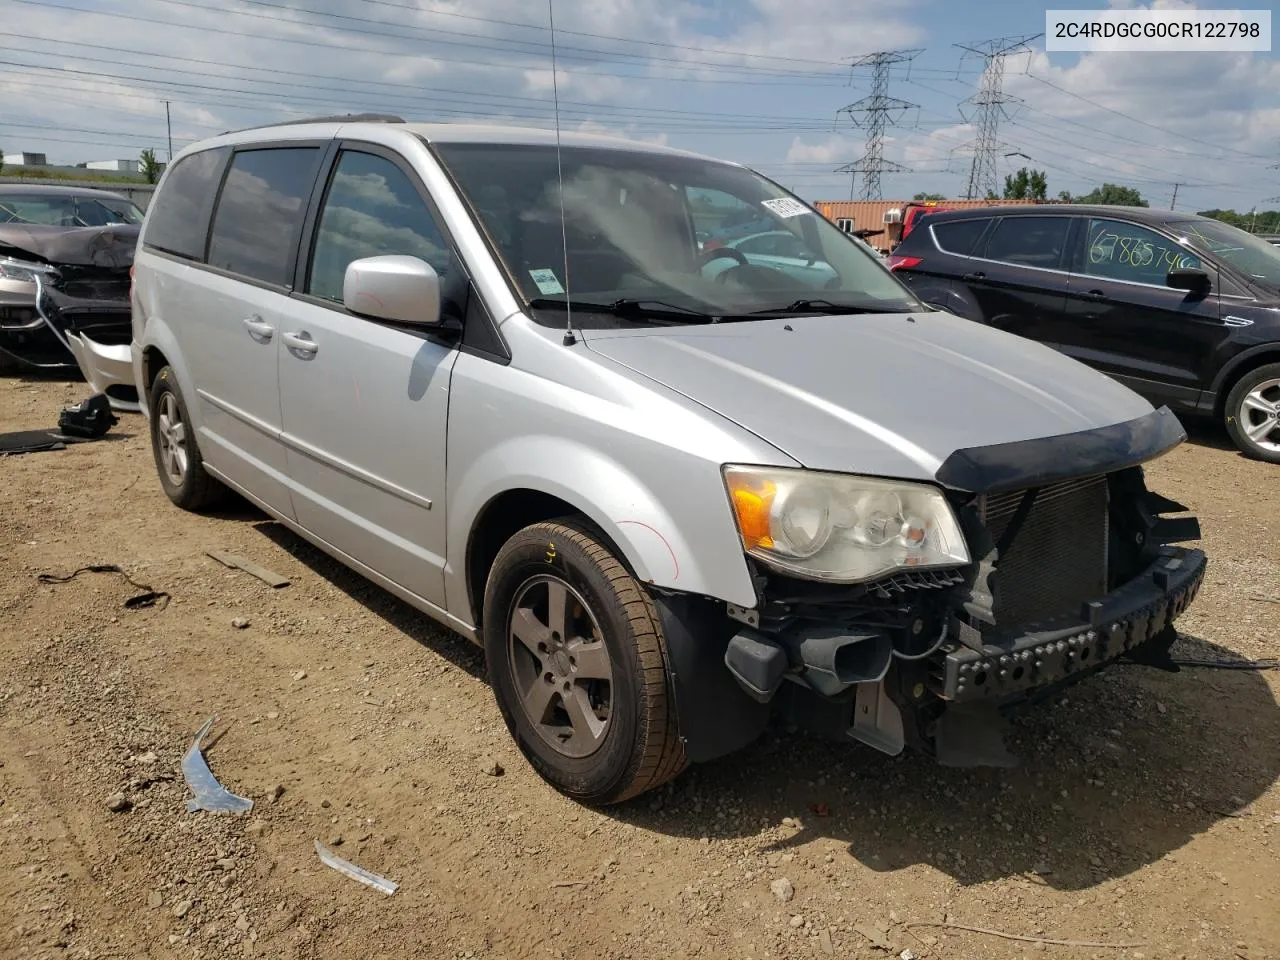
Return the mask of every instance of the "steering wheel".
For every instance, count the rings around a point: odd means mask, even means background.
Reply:
[[[733,259],[740,266],[748,265],[749,261],[738,249],[727,247],[717,247],[711,249],[703,250],[698,257],[699,267],[703,267],[716,259],[723,258]]]

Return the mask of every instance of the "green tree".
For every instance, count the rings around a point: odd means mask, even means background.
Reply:
[[[155,156],[154,150],[150,149],[144,149],[140,156],[140,171],[147,183],[153,184],[158,181],[162,168]]]
[[[1149,207],[1149,204],[1136,189],[1110,183],[1104,183],[1102,187],[1096,188],[1089,193],[1076,198],[1075,202],[1083,204]]]
[[[1058,200],[1065,203],[1070,203],[1074,202],[1073,198],[1069,191],[1060,191],[1058,195]]]
[[[1199,212],[1198,215],[1218,220],[1247,231],[1263,234],[1271,234],[1280,232],[1280,210],[1254,210],[1241,213],[1233,209],[1213,209]]]
[[[1022,167],[1015,174],[1006,176],[1003,197],[1009,200],[1045,200],[1047,196],[1047,181],[1045,172]]]
[[[918,192],[912,199],[917,202],[938,201],[942,201],[947,199],[943,193]]]

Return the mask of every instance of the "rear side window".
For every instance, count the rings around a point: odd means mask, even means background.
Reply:
[[[144,245],[189,259],[200,260],[204,259],[208,220],[212,207],[223,162],[230,149],[218,148],[191,154],[179,160],[168,173],[159,192],[150,205],[145,230]]]
[[[1005,217],[997,224],[986,245],[985,258],[1017,265],[1055,269],[1061,266],[1071,220],[1065,217]]]
[[[938,247],[945,252],[965,256],[970,255],[988,223],[988,219],[970,219],[934,223],[931,228]]]
[[[288,147],[237,151],[233,156],[214,216],[208,261],[211,266],[274,285],[286,286],[291,279],[298,232],[313,184],[320,153],[318,147]]]

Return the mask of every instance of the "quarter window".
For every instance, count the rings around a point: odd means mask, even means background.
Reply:
[[[965,256],[970,255],[988,223],[989,219],[971,219],[937,223],[931,227],[938,246],[944,252]]]
[[[307,290],[311,295],[342,303],[346,268],[353,260],[385,255],[413,255],[429,263],[443,279],[450,265],[449,248],[444,236],[413,183],[397,165],[382,156],[347,150],[340,155],[319,219]]]
[[[1082,273],[1096,277],[1165,286],[1168,272],[1175,269],[1203,268],[1201,260],[1176,242],[1144,227],[1119,221],[1090,219],[1088,227]]]
[[[208,219],[227,148],[198,151],[181,159],[168,172],[149,209],[144,232],[144,245],[195,261],[204,259]]]
[[[312,188],[319,151],[316,147],[289,147],[239,151],[233,157],[215,214],[209,252],[209,265],[271,284],[286,286],[291,280],[296,240],[308,197]]]
[[[1017,265],[1053,269],[1060,268],[1071,221],[1065,217],[1018,216],[1001,218],[986,245],[985,258]]]

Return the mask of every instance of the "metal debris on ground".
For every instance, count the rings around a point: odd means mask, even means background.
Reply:
[[[201,742],[211,729],[217,718],[216,713],[200,728],[183,758],[181,766],[184,777],[194,796],[187,800],[186,808],[190,813],[202,810],[215,813],[245,813],[253,807],[253,800],[232,794],[219,783],[205,761],[201,751]]]
[[[239,569],[252,575],[272,587],[277,589],[289,585],[290,580],[244,557],[220,551],[207,551],[207,555],[228,568]]]
[[[318,840],[314,841],[316,851],[323,863],[337,871],[359,882],[374,888],[385,894],[390,895],[395,893],[399,885],[391,880],[372,873],[345,860],[335,855]]]
[[[121,567],[113,564],[96,564],[82,567],[68,575],[62,576],[46,573],[39,574],[37,578],[40,583],[49,584],[59,584],[68,582],[87,572],[98,573],[114,573],[120,575],[132,586],[145,592],[125,600],[124,605],[127,609],[136,609],[155,606],[159,601],[164,601],[160,608],[166,607],[171,596],[167,592],[154,590],[151,586],[134,581]]]

